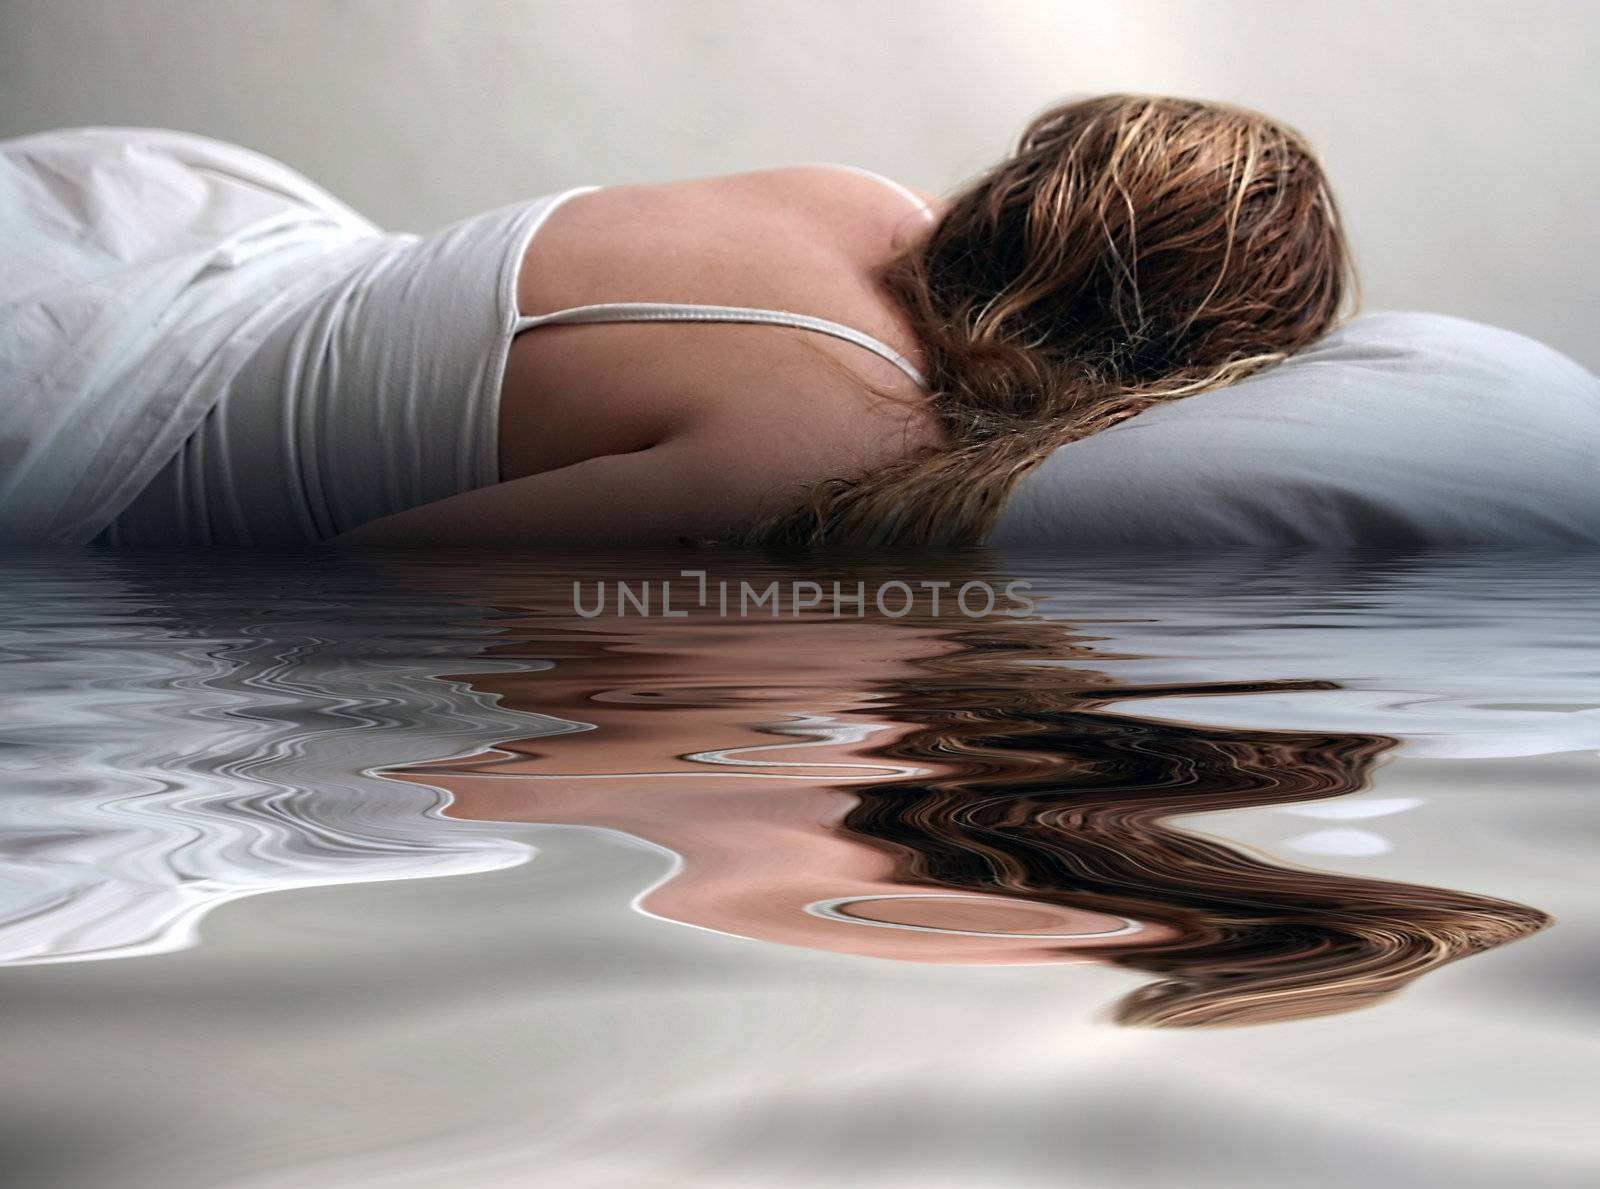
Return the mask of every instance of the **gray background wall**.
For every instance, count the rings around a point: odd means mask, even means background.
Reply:
[[[1600,120],[1600,2],[1550,0],[1425,2],[1210,0],[419,0],[0,0],[0,136],[73,123],[178,126],[246,144],[292,163],[385,225],[415,230],[568,184],[674,177],[820,159],[865,165],[933,190],[948,190],[1001,154],[1032,113],[1065,95],[1110,90],[1161,91],[1244,102],[1297,124],[1322,149],[1352,228],[1369,308],[1425,307],[1506,325],[1551,342],[1597,370],[1596,275],[1600,259],[1595,146]]]

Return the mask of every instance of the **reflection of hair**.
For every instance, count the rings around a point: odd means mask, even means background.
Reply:
[[[1383,737],[1185,726],[1096,713],[1096,706],[1122,697],[1260,689],[1329,688],[1304,682],[1176,688],[1107,686],[1095,675],[1058,667],[1008,664],[1063,650],[1028,641],[1030,625],[1015,624],[1025,647],[1007,652],[1004,638],[986,630],[970,635],[973,652],[923,662],[932,675],[896,682],[883,711],[923,729],[884,750],[895,758],[936,762],[954,775],[853,787],[860,800],[842,826],[892,851],[907,882],[1029,898],[1169,924],[1180,936],[1160,943],[1135,941],[1095,951],[1108,962],[1161,977],[1121,1002],[1115,1016],[1122,1023],[1176,1026],[1252,1023],[1352,1010],[1392,994],[1420,975],[1462,956],[1522,937],[1549,923],[1536,909],[1469,893],[1279,866],[1163,823],[1170,816],[1332,797],[1362,788],[1372,761],[1395,742]]]
[[[1158,402],[1225,385],[1313,342],[1332,327],[1352,281],[1352,269],[1334,201],[1315,157],[1299,134],[1255,112],[1214,103],[1136,95],[1111,95],[1054,106],[1030,122],[1013,154],[955,195],[936,226],[888,265],[881,283],[904,309],[926,357],[932,409],[947,437],[946,444],[864,476],[820,485],[809,505],[753,531],[754,539],[792,543],[949,543],[983,539],[1012,484],[1060,445],[1097,432]]]

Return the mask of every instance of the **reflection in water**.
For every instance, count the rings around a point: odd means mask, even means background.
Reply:
[[[1013,898],[966,893],[928,891],[845,895],[804,905],[806,912],[825,918],[856,924],[939,933],[948,935],[1058,940],[1126,936],[1147,931],[1144,923],[1120,917],[1114,927],[1075,934],[1049,905]]]
[[[573,614],[570,580],[581,575],[675,573],[679,559],[552,565],[340,562],[310,573],[255,563],[39,559],[8,574],[0,633],[14,707],[1,730],[14,774],[0,807],[9,841],[0,953],[13,964],[124,956],[185,946],[203,912],[227,900],[275,888],[480,871],[524,861],[533,850],[509,823],[567,824],[619,830],[677,855],[675,871],[636,902],[654,917],[766,941],[907,961],[1007,965],[1097,960],[1155,976],[1116,1010],[1125,1023],[1236,1023],[1329,1013],[1369,1004],[1440,964],[1539,928],[1539,911],[1476,894],[1283,866],[1166,823],[1169,818],[1248,806],[1314,803],[1359,789],[1399,734],[1287,727],[1264,714],[1247,728],[1242,708],[1308,692],[1341,693],[1347,674],[1289,670],[1256,680],[1180,678],[1152,651],[1134,680],[1112,624],[1006,619],[865,615],[860,618],[590,618]],[[1356,655],[1363,623],[1391,616],[1383,591],[1416,585],[1417,569],[1394,565],[1313,573],[1302,591],[1258,563],[1190,562],[1151,585],[1172,598],[1154,618],[1174,641],[1241,639],[1204,601],[1267,595],[1287,639],[1309,617],[1339,615],[1340,657]],[[1462,589],[1501,591],[1495,571],[1456,561],[1428,614],[1447,620]],[[1081,596],[1128,582],[1125,565],[1108,577],[1070,568],[1040,571],[1036,587]],[[1236,726],[1163,721],[1145,714],[1232,694]],[[1142,593],[1100,602],[1084,620],[1140,619]],[[1536,636],[1552,631],[1548,604],[1524,624]]]
[[[1327,682],[1115,686],[1085,665],[1092,657],[1065,625],[995,619],[969,624],[926,618],[916,621],[828,620],[697,627],[693,652],[676,647],[672,633],[600,621],[575,627],[540,619],[529,653],[562,657],[548,674],[472,677],[475,689],[595,727],[594,732],[505,743],[483,758],[407,770],[453,793],[452,816],[614,827],[683,855],[683,870],[641,902],[647,910],[687,923],[790,944],[920,961],[1011,964],[1093,958],[1159,976],[1117,1009],[1121,1022],[1172,1025],[1258,1022],[1348,1010],[1376,1001],[1436,966],[1537,930],[1547,919],[1532,908],[1464,892],[1283,867],[1165,823],[1172,816],[1336,797],[1363,787],[1373,761],[1396,742],[1389,737],[1185,726],[1105,713],[1121,699],[1328,688]],[[674,758],[664,749],[719,736],[807,735],[803,744],[746,743]],[[780,688],[760,687],[762,673],[782,676]]]
[[[374,774],[384,764],[474,751],[496,732],[527,734],[535,725],[438,676],[479,653],[491,630],[460,602],[377,585],[359,569],[307,574],[272,564],[228,564],[207,558],[141,561],[43,555],[9,559],[0,591],[0,684],[5,697],[0,743],[5,779],[0,799],[0,961],[27,964],[158,953],[190,945],[202,916],[221,904],[264,891],[484,871],[523,862],[531,852],[524,842],[471,829],[440,830],[438,792],[397,785]]]
[[[860,790],[861,805],[843,819],[842,828],[896,849],[903,878],[948,888],[1012,893],[1167,925],[1169,937],[1133,938],[1101,959],[1160,977],[1119,1005],[1116,1018],[1125,1023],[1180,1025],[1257,1022],[1342,1011],[1367,1005],[1441,964],[1533,932],[1547,919],[1535,909],[1463,892],[1282,867],[1165,823],[1172,816],[1334,797],[1363,787],[1373,760],[1396,742],[1386,737],[1196,727],[1105,717],[1100,710],[1122,698],[1227,692],[1205,687],[1086,689],[1071,671],[1025,664],[1051,645],[1031,624],[1007,652],[996,653],[992,635],[982,641],[979,665],[962,656],[932,663],[949,671],[944,680],[908,681],[893,710],[920,728],[887,749],[892,757],[960,759],[961,772],[921,782],[898,782]],[[1284,692],[1304,683],[1278,682],[1262,687]]]

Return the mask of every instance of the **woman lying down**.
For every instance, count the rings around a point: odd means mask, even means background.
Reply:
[[[1255,112],[1184,99],[1115,95],[1058,105],[1031,122],[1011,154],[946,200],[851,166],[808,164],[664,183],[575,187],[483,213],[426,236],[384,233],[291,169],[240,147],[172,131],[94,128],[51,132],[0,142],[4,334],[0,350],[0,536],[23,542],[291,546],[330,541],[389,546],[672,542],[686,537],[765,541],[955,543],[983,540],[1014,484],[1061,445],[1097,433],[1153,405],[1229,384],[1310,344],[1333,328],[1353,283],[1345,240],[1325,175],[1300,135]]]

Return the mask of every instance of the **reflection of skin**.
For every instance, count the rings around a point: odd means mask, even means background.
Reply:
[[[884,621],[844,619],[618,625],[592,619],[550,638],[547,619],[536,626],[546,637],[528,647],[529,654],[557,658],[554,671],[470,675],[471,684],[510,705],[595,725],[595,730],[505,743],[496,753],[388,773],[450,792],[449,815],[462,818],[610,827],[666,847],[683,857],[683,871],[647,895],[641,906],[658,916],[741,936],[855,954],[939,963],[1015,964],[1088,960],[1097,946],[1128,943],[1128,936],[1060,938],[983,937],[856,924],[812,915],[804,905],[834,898],[923,892],[934,898],[867,901],[851,909],[855,914],[907,925],[997,933],[1112,934],[1125,922],[1103,913],[995,896],[948,897],[949,888],[894,880],[894,858],[885,850],[839,831],[836,824],[856,803],[850,783],[910,776],[906,766],[876,758],[874,752],[914,728],[872,712],[874,687],[918,672],[914,661],[958,648],[934,629]],[[1166,940],[1174,931],[1152,922],[1139,935],[1140,941]]]
[[[1006,964],[1093,960],[1155,977],[1115,1004],[1118,1023],[1167,1027],[1230,1025],[1302,1018],[1370,1007],[1444,965],[1527,936],[1551,923],[1539,909],[1474,893],[1282,865],[1171,823],[1191,815],[1334,798],[1366,787],[1374,763],[1397,744],[1390,736],[1198,725],[1146,720],[1113,709],[1121,699],[1337,688],[1313,677],[1247,682],[1124,685],[1099,672],[1091,637],[1060,622],[1022,617],[965,622],[924,604],[904,619],[618,620],[574,618],[571,579],[555,579],[548,557],[535,568],[467,573],[458,563],[421,569],[427,584],[471,582],[475,601],[496,610],[508,642],[485,648],[485,658],[547,657],[556,667],[544,673],[456,675],[515,708],[549,710],[598,729],[501,745],[468,760],[417,766],[402,776],[456,793],[456,816],[586,824],[627,830],[686,855],[688,868],[648,894],[648,908],[693,925],[820,948],[937,962]],[[717,581],[793,577],[780,562],[758,560]],[[839,576],[897,580],[907,573],[898,561]],[[627,572],[658,576],[675,561],[654,554]],[[947,570],[918,577],[926,588],[962,575]],[[806,915],[806,906],[846,912],[844,921]],[[1066,931],[1099,935],[1075,939],[1028,936]],[[585,560],[573,568],[595,582],[598,568]]]

